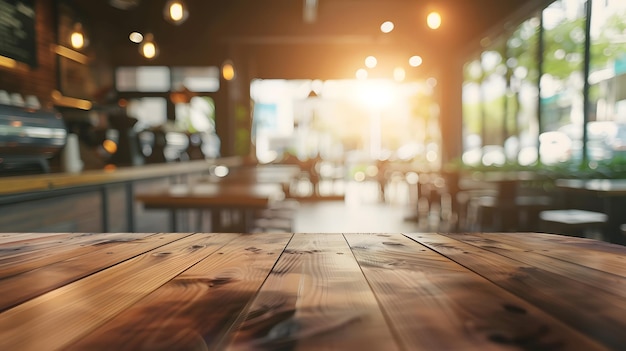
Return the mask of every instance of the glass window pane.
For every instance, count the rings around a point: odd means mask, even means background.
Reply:
[[[220,71],[218,67],[214,66],[210,66],[206,67],[172,67],[172,86],[174,90],[181,90],[183,86],[193,92],[215,92],[219,90],[219,79]]]
[[[131,117],[135,117],[138,121],[134,127],[137,130],[149,129],[149,128],[163,125],[167,120],[167,101],[165,98],[151,97],[145,97],[147,98],[132,99],[128,101],[127,113]]]
[[[538,91],[537,85],[538,79],[538,65],[537,58],[539,27],[540,21],[538,17],[532,17],[524,22],[512,33],[507,42],[507,66],[509,70],[510,83],[509,100],[509,115],[515,116],[510,119],[515,123],[510,127],[513,135],[517,135],[517,162],[522,165],[531,165],[538,161],[538,145],[539,127],[537,115]]]
[[[128,92],[166,92],[170,90],[170,72],[168,67],[162,66],[141,66],[139,67],[120,67],[116,69],[116,87],[117,91]]]
[[[480,83],[483,72],[479,60],[474,60],[467,63],[464,68],[464,81],[462,93],[463,123],[463,151],[462,160],[464,164],[476,166],[481,163],[482,133],[483,124],[482,115],[482,97]]]
[[[541,85],[541,115],[542,133],[539,138],[541,161],[545,163],[553,163],[569,159],[580,160],[582,156],[583,100],[583,91],[584,79],[583,75],[585,28],[585,0],[557,0],[543,11],[544,31],[543,74],[540,81]]]
[[[588,139],[587,146],[589,158],[593,160],[609,159],[619,156],[626,156],[626,135],[621,131],[626,131],[626,45],[624,45],[624,33],[626,29],[626,1],[621,0],[593,1],[590,36],[591,34],[591,54],[589,82],[590,86],[590,122],[587,128],[588,132]]]

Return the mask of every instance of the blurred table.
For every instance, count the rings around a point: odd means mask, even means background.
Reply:
[[[620,226],[626,222],[626,179],[590,179],[586,180],[578,179],[559,179],[555,181],[555,185],[561,189],[568,191],[574,194],[581,194],[595,196],[603,199],[604,212],[608,217],[608,221],[606,227],[607,236],[609,241],[615,243],[626,244],[626,240],[621,233]]]
[[[0,235],[0,350],[435,350],[622,350],[626,342],[626,247],[588,239],[533,233],[449,234],[328,234],[272,233],[248,234],[180,233],[140,234],[21,233]]]
[[[194,210],[211,210],[211,231],[219,232],[228,231],[246,232],[251,228],[254,217],[254,211],[267,208],[272,201],[278,201],[284,197],[283,188],[280,184],[265,183],[200,182],[192,184],[181,184],[173,185],[159,192],[154,192],[134,195],[137,202],[141,202],[146,209],[168,209],[171,213],[172,230],[177,232],[176,211],[181,209]],[[230,214],[227,221],[224,214]]]
[[[211,175],[202,179],[202,181],[209,182],[248,183],[264,183],[289,184],[298,177],[301,172],[300,167],[293,165],[268,164],[266,165],[258,165],[242,166],[218,169],[214,169]]]
[[[539,210],[549,207],[551,200],[548,196],[530,191],[521,191],[530,189],[529,185],[535,182],[541,182],[549,179],[544,175],[533,171],[515,170],[508,171],[494,171],[476,172],[471,174],[470,179],[475,182],[481,182],[487,184],[492,184],[496,191],[495,197],[487,197],[485,202],[482,206],[494,209],[494,227],[495,231],[521,231],[537,227],[536,223]],[[520,219],[522,213],[525,217]]]

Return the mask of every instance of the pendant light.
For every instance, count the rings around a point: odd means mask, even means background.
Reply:
[[[83,28],[81,23],[78,22],[74,24],[72,32],[70,35],[70,44],[72,48],[78,50],[82,49],[87,45],[87,41],[84,33]]]
[[[231,60],[227,60],[223,63],[222,68],[222,76],[226,81],[230,81],[234,79],[235,77],[235,70],[233,62]]]
[[[187,5],[183,0],[168,0],[165,5],[164,10],[164,18],[169,22],[176,25],[179,25],[185,22],[189,15]]]
[[[154,43],[154,38],[152,33],[147,33],[144,37],[144,39],[139,47],[139,52],[140,50],[141,55],[148,59],[154,59],[158,54],[158,48],[155,42]]]

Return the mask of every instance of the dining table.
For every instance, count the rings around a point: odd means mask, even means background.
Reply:
[[[205,182],[251,183],[275,183],[288,185],[299,177],[302,171],[299,166],[287,164],[256,164],[252,165],[244,165],[233,167],[227,167],[222,165],[218,165],[213,168],[209,175],[199,179],[198,181]]]
[[[415,233],[0,233],[0,350],[419,350],[623,350],[626,343],[626,247],[590,239],[540,233]]]
[[[581,194],[585,196],[590,196],[601,199],[602,203],[602,210],[607,216],[607,222],[605,227],[605,231],[607,235],[607,240],[611,242],[626,245],[626,238],[622,233],[620,228],[622,224],[626,224],[626,179],[557,179],[555,182],[556,187],[565,191],[570,195]]]
[[[200,212],[198,218],[202,220],[204,211],[209,211],[211,218],[210,227],[211,231],[248,231],[252,229],[256,211],[266,209],[273,203],[283,200],[285,196],[281,185],[272,183],[241,183],[219,182],[199,182],[173,184],[160,190],[136,194],[134,199],[146,209],[164,209],[170,211],[171,231],[178,231],[177,210],[194,210]]]
[[[495,190],[495,195],[481,196],[483,200],[479,200],[479,206],[492,209],[488,216],[492,222],[488,229],[496,231],[519,231],[531,229],[537,230],[538,212],[542,209],[549,208],[552,204],[552,199],[538,190],[542,188],[540,184],[548,180],[544,174],[529,170],[491,170],[482,172],[472,172],[466,176],[466,181],[481,184],[478,188]]]

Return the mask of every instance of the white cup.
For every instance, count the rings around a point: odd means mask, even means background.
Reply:
[[[64,171],[70,173],[78,173],[82,171],[84,164],[80,157],[80,153],[78,135],[71,133],[67,135],[67,139],[65,147],[63,150],[62,158],[61,158]]]

